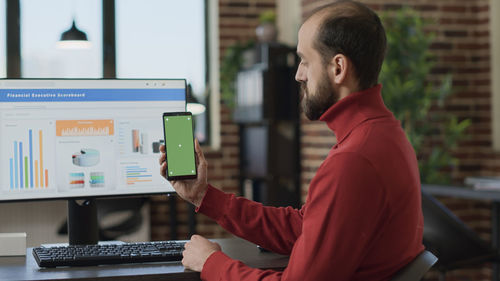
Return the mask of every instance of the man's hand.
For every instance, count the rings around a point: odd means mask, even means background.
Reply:
[[[198,141],[196,138],[195,143],[195,148],[197,163],[197,178],[192,180],[186,180],[170,181],[179,196],[185,200],[191,203],[197,207],[199,207],[206,192],[208,188],[207,175],[207,163]],[[165,144],[160,146],[161,155],[159,159],[159,162],[161,166],[160,172],[163,177],[166,178],[167,163],[166,161]]]
[[[200,272],[201,272],[206,261],[210,255],[217,251],[221,251],[221,247],[218,243],[212,242],[203,237],[199,235],[193,235],[190,241],[185,244],[185,249],[183,252],[183,258],[182,263],[185,267],[185,268]]]

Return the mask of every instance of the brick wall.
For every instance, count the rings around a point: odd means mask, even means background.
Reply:
[[[238,127],[231,120],[230,111],[222,103],[221,108],[221,149],[215,152],[208,147],[202,147],[209,166],[209,183],[227,192],[239,193],[239,144]],[[220,53],[222,57],[227,47],[237,42],[245,42],[250,39],[255,39],[255,29],[258,24],[258,15],[264,11],[276,9],[276,0],[219,0],[219,21]],[[151,208],[151,240],[163,240],[170,239],[169,214],[168,199],[164,196],[152,197]],[[202,214],[197,214],[197,233],[209,237],[223,237],[229,234]],[[177,207],[179,224],[178,228],[179,239],[186,239],[188,232],[188,211],[187,204],[178,198]]]
[[[492,151],[491,119],[490,58],[489,33],[489,0],[464,1],[452,0],[406,0],[405,4],[417,9],[423,18],[431,19],[435,22],[429,26],[429,30],[436,33],[435,41],[432,45],[432,51],[436,58],[436,65],[429,77],[429,81],[439,81],[445,73],[453,73],[454,96],[447,102],[445,109],[461,118],[471,118],[472,124],[467,132],[468,138],[460,143],[455,155],[460,158],[460,165],[453,173],[453,178],[456,183],[461,183],[466,176],[498,176],[500,171],[500,154]],[[302,127],[302,181],[303,197],[307,193],[307,189],[312,176],[331,146],[335,141],[335,137],[322,122],[309,122],[303,118]],[[485,240],[490,240],[491,215],[489,202],[464,200],[449,198],[438,198]],[[453,271],[447,274],[447,280],[491,280],[491,270],[489,266],[479,268]],[[378,12],[399,9],[403,1],[391,0],[360,0]],[[315,8],[334,1],[324,1],[302,0],[303,17],[305,17]],[[437,272],[429,272],[425,280],[437,280]]]

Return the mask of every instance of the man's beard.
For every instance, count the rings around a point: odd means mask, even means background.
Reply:
[[[339,99],[339,95],[332,86],[325,72],[324,72],[319,82],[316,92],[312,95],[308,91],[306,82],[301,82],[301,90],[303,95],[301,104],[303,112],[309,120],[313,121],[319,119],[323,113],[335,103]]]

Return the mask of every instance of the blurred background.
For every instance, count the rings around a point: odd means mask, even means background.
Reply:
[[[209,166],[209,182],[222,190],[239,194],[268,205],[291,205],[298,207],[305,202],[310,179],[337,140],[324,123],[309,121],[297,111],[297,87],[293,78],[297,63],[295,51],[300,24],[314,9],[335,1],[311,0],[142,0],[1,0],[0,5],[0,78],[187,78],[194,102],[204,104],[206,109],[196,120],[196,134],[201,141]],[[496,252],[498,244],[498,207],[493,195],[474,195],[486,189],[493,194],[500,188],[500,109],[500,5],[498,0],[359,0],[381,15],[388,37],[389,49],[380,79],[386,104],[401,122],[418,155],[423,185],[438,187],[431,190],[441,208],[451,212],[451,217]],[[208,237],[222,237],[230,235],[203,215],[194,216],[193,208],[174,196],[154,196],[140,208],[145,218],[130,236],[118,235],[125,241],[184,239],[195,232]],[[0,205],[0,232],[21,231],[29,226],[39,229],[41,242],[65,240],[50,225],[46,216],[36,217],[31,214],[40,210],[54,215],[55,221],[64,223],[66,202],[9,203]],[[490,259],[477,259],[475,263],[467,262],[460,266],[430,270],[425,280],[498,280],[498,266]],[[64,45],[63,33],[71,31],[73,26],[87,37],[83,45]],[[454,189],[449,192],[439,187],[452,187],[473,192],[463,197]],[[5,211],[14,209],[20,215],[14,219],[5,216]],[[41,243],[31,240],[32,246]],[[446,268],[446,278],[441,274]]]

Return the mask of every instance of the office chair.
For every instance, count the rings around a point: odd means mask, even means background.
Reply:
[[[481,263],[498,261],[498,252],[491,245],[482,239],[441,203],[428,193],[422,191],[422,207],[424,219],[424,224],[423,243],[427,249],[440,258],[435,267],[440,273],[439,280],[445,280],[445,276],[447,271],[455,269],[480,265]]]
[[[428,251],[424,250],[412,261],[397,273],[390,281],[419,281],[424,275],[436,262],[438,258]]]

